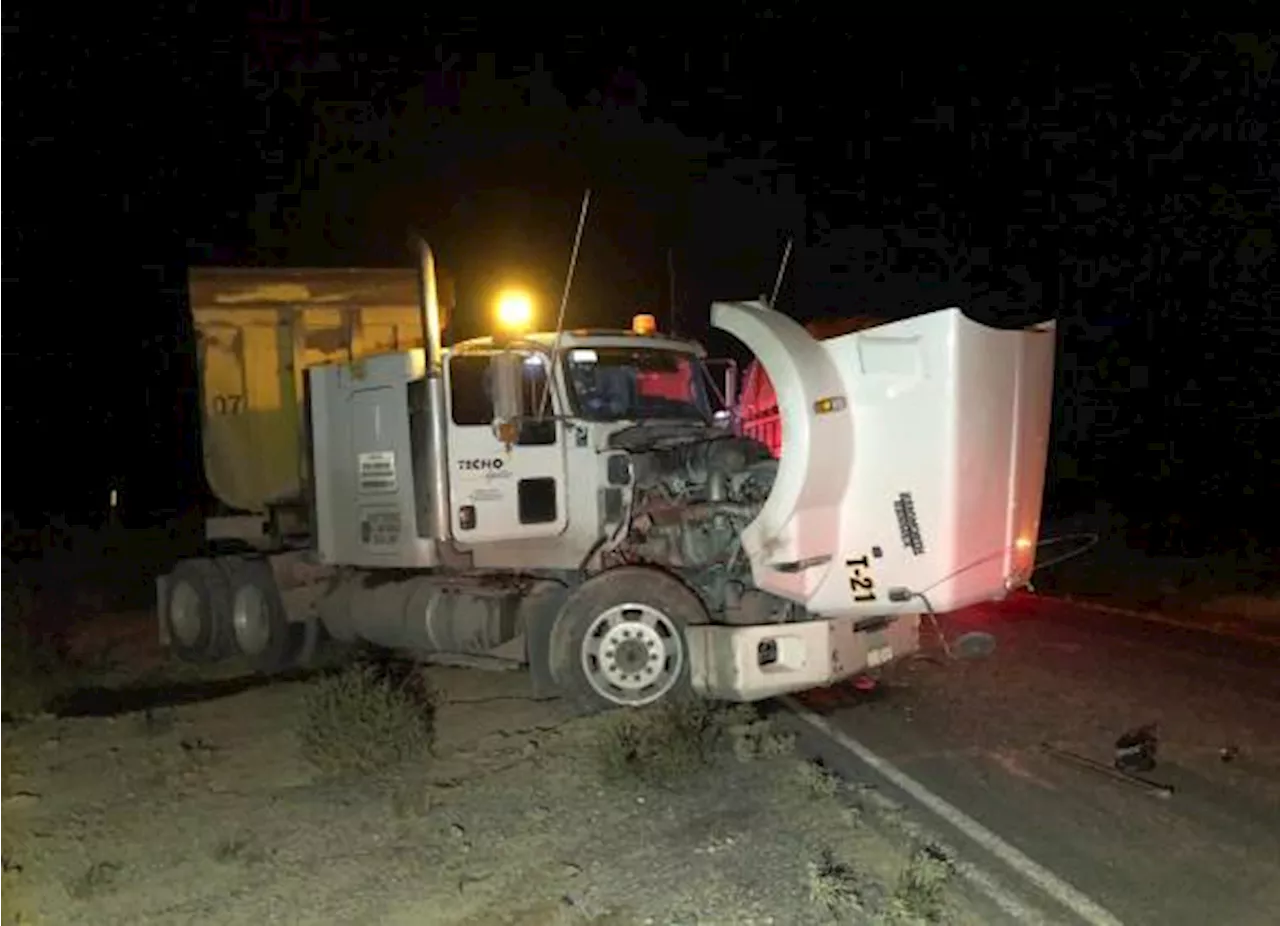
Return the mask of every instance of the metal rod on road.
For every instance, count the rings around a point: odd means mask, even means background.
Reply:
[[[1050,755],[1125,784],[1138,787],[1159,798],[1168,799],[1173,796],[1174,790],[1172,786],[1153,781],[1137,775],[1126,773],[1083,755],[1060,749],[1048,743],[1041,743],[1041,749]]]

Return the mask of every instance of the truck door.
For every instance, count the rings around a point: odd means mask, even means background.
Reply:
[[[498,439],[493,427],[494,409],[489,382],[489,357],[485,355],[453,356],[448,361],[446,386],[449,399],[448,445],[452,528],[458,543],[468,544],[549,537],[562,533],[567,526],[566,472],[564,442],[557,419],[558,398],[552,395],[546,420],[534,420],[547,378],[547,365],[544,356],[530,352],[524,359],[524,418],[517,443],[509,448]]]

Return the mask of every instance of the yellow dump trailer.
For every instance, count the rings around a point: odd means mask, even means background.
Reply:
[[[192,269],[188,281],[198,346],[204,470],[211,489],[225,505],[258,519],[272,506],[302,500],[307,478],[307,457],[304,445],[304,369],[320,364],[357,360],[372,355],[422,346],[418,274],[413,269],[273,269],[212,267]],[[450,287],[441,285],[442,308],[449,306]]]

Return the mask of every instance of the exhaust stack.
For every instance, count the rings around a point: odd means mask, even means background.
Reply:
[[[430,478],[430,519],[432,536],[438,541],[448,541],[451,537],[450,510],[449,504],[446,418],[447,412],[444,393],[442,327],[434,255],[425,239],[417,238],[420,299],[425,360],[425,387],[430,429],[424,450],[426,457],[424,470]]]

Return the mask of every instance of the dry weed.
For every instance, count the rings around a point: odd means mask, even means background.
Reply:
[[[0,804],[14,792],[10,780],[18,769],[13,757],[13,750],[4,739],[0,739]]]
[[[3,638],[0,642],[2,653],[1,698],[5,717],[16,720],[30,719],[48,710],[59,697],[67,693],[75,685],[76,671],[59,636],[39,625],[39,612],[18,608],[4,610]]]
[[[766,759],[790,754],[794,749],[794,736],[778,730],[772,720],[762,717],[753,705],[731,705],[693,698],[661,702],[653,706],[617,712],[607,718],[598,743],[599,762],[604,778],[613,781],[632,779],[651,785],[669,786],[684,780],[730,756],[744,762]]]
[[[795,734],[779,730],[773,720],[762,716],[753,705],[745,704],[726,709],[727,730],[732,741],[734,755],[741,761],[752,761],[790,755],[794,752],[796,739]]]
[[[31,916],[28,910],[30,905],[24,893],[23,865],[10,854],[13,841],[11,833],[5,832],[3,837],[5,841],[5,850],[3,854],[3,894],[9,898],[4,907],[0,921],[7,926],[27,926],[40,921]]]
[[[845,922],[857,917],[864,909],[863,889],[858,874],[850,865],[838,860],[830,850],[825,850],[818,861],[809,863],[806,870],[810,902],[826,914],[829,919],[835,922]]]
[[[6,629],[15,621],[25,620],[34,610],[35,596],[29,585],[23,578],[15,564],[5,557],[3,561],[3,575],[0,581],[0,613],[3,613]]]
[[[433,740],[435,711],[438,699],[417,667],[363,662],[316,682],[307,693],[304,706],[305,716],[299,734],[302,756],[327,776],[374,775],[394,770],[428,752]]]
[[[18,919],[17,900],[14,896],[16,890],[19,870],[18,861],[14,857],[15,850],[14,837],[4,817],[4,809],[0,807],[0,923],[6,926]],[[9,797],[9,774],[11,765],[8,744],[0,743],[0,805]]]
[[[839,791],[842,783],[840,778],[816,761],[806,760],[798,763],[796,767],[796,777],[803,791],[816,799],[826,799],[834,797]]]
[[[727,755],[731,741],[729,734],[731,711],[711,702],[697,699],[680,699],[660,703],[652,706],[617,712],[607,718],[598,742],[598,758],[601,771],[606,780],[615,781],[630,779],[649,785],[666,786],[689,780]]]
[[[0,738],[0,926],[13,926],[26,921],[20,912],[18,901],[19,877],[22,873],[22,866],[18,861],[18,834],[5,811],[4,802],[14,795],[10,780],[16,770],[12,747]]]
[[[900,874],[898,883],[877,921],[884,926],[913,926],[941,922],[945,911],[944,896],[946,886],[954,872],[954,865],[942,851],[930,845],[921,845],[915,849]]]
[[[86,900],[111,890],[117,886],[122,869],[119,864],[109,861],[101,861],[91,865],[77,878],[67,885],[68,893],[77,899]]]
[[[417,776],[408,776],[407,780],[394,781],[388,792],[388,803],[393,816],[399,821],[406,821],[424,818],[430,814],[434,805],[428,784]]]
[[[211,851],[215,860],[225,864],[237,863],[247,865],[251,865],[261,863],[267,859],[268,853],[252,835],[244,833],[239,833],[222,838],[216,843]]]

